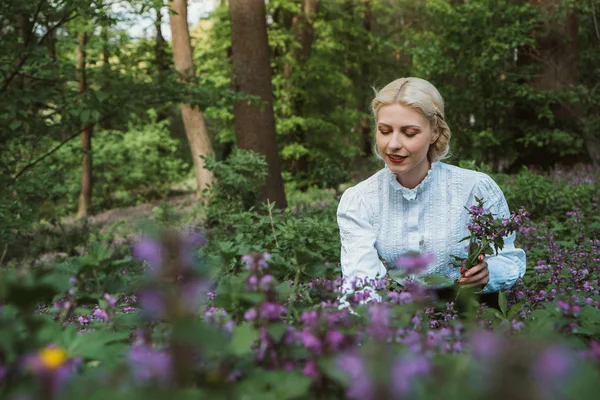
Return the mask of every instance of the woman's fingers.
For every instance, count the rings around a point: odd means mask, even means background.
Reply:
[[[488,283],[489,279],[489,272],[486,268],[478,273],[467,278],[463,278],[459,280],[460,284],[465,287],[471,287],[475,286],[484,285]]]
[[[481,262],[474,266],[464,273],[464,277],[468,277],[473,276],[477,274],[484,269],[487,270],[487,266],[488,267],[486,262]]]
[[[461,284],[461,287],[467,288],[474,287],[479,287],[487,285],[488,281],[489,283],[489,278],[487,275],[486,277],[477,282]]]
[[[472,268],[465,272],[463,277],[457,281],[458,283],[465,287],[468,287],[484,285],[489,281],[489,272],[487,262],[482,261],[474,266]]]

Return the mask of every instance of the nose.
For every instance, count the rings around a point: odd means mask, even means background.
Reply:
[[[391,150],[397,150],[402,148],[403,147],[402,138],[402,134],[399,132],[393,131],[395,132],[392,132],[388,146]]]

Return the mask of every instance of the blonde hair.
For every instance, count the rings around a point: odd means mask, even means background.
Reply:
[[[449,150],[449,143],[451,136],[451,132],[445,120],[444,113],[444,101],[438,90],[429,82],[423,79],[412,77],[407,77],[394,80],[379,91],[375,90],[375,97],[371,104],[374,121],[377,121],[377,116],[380,109],[384,106],[398,104],[409,107],[417,111],[425,117],[429,122],[433,130],[438,133],[438,137],[434,143],[429,146],[428,157],[431,162],[439,161],[447,157]]]

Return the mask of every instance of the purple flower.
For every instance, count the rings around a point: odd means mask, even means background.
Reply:
[[[304,375],[313,377],[318,375],[319,374],[319,370],[317,364],[315,360],[309,359],[311,360],[307,360],[303,369],[303,373]]]
[[[242,261],[245,265],[246,269],[251,269],[254,265],[254,259],[251,255],[247,254],[245,255],[243,255],[241,259]]]
[[[344,341],[344,335],[340,332],[336,330],[331,330],[326,333],[326,335],[325,340],[328,346],[333,350],[338,350]]]
[[[168,384],[172,378],[172,362],[170,354],[165,351],[158,351],[143,346],[131,348],[128,357],[128,361],[136,379],[144,383],[157,382],[163,384]]]
[[[134,245],[133,250],[133,257],[137,259],[147,261],[150,265],[155,272],[161,266],[163,258],[163,251],[161,245],[157,240],[146,238],[139,241]]]
[[[109,316],[105,310],[100,308],[96,308],[92,314],[92,316],[96,318],[101,321],[106,322],[110,319]]]
[[[389,308],[386,304],[382,303],[370,303],[368,309],[369,314],[371,319],[367,328],[367,333],[376,339],[384,339],[388,336],[389,332],[390,323],[389,314]]]
[[[493,358],[502,351],[503,341],[499,337],[492,333],[487,331],[481,331],[472,335],[470,343],[472,353],[475,358],[480,359],[488,360]]]
[[[435,256],[433,254],[425,253],[426,254],[409,255],[401,256],[397,259],[396,263],[396,267],[403,269],[406,273],[411,274],[417,274],[423,271],[435,260]]]
[[[524,327],[525,327],[525,323],[523,321],[519,321],[515,319],[514,318],[511,322],[512,327],[513,331],[518,332]]]
[[[247,288],[252,290],[256,290],[258,285],[258,278],[256,275],[252,275],[248,278],[247,283]]]
[[[166,308],[165,299],[163,294],[157,291],[153,290],[146,290],[138,294],[138,301],[143,311],[151,318],[155,319],[159,319],[163,318],[166,314]]]
[[[285,313],[285,307],[278,303],[270,302],[266,302],[262,304],[262,309],[260,313],[260,318],[267,320],[274,320],[280,318],[281,314]]]
[[[251,308],[244,314],[244,318],[249,321],[251,321],[257,318],[258,314],[258,313],[255,308]]]
[[[338,357],[336,363],[339,369],[346,373],[348,375],[350,384],[346,394],[349,399],[354,399],[367,400],[375,398],[374,386],[369,376],[369,371],[366,367],[363,360],[359,354],[351,352],[353,353],[344,353]]]
[[[302,322],[306,325],[312,327],[316,327],[318,324],[319,315],[318,315],[317,311],[313,310],[311,311],[306,311],[302,313],[301,318]]]
[[[401,397],[408,394],[411,390],[416,377],[426,375],[432,370],[431,366],[428,360],[423,356],[415,356],[413,357],[402,357],[398,359],[392,369],[392,387],[395,395]]]
[[[312,352],[317,355],[319,355],[321,351],[322,345],[320,340],[316,337],[309,331],[305,329],[305,330],[298,334],[299,337],[304,346]]]
[[[8,369],[4,366],[0,364],[0,384],[1,386],[5,379],[8,374]]]
[[[207,241],[205,236],[202,232],[198,232],[192,231],[193,232],[188,232],[184,237],[184,242],[186,246],[192,249],[195,249],[201,247],[205,245]]]
[[[110,308],[114,308],[117,302],[117,301],[114,297],[110,296],[107,292],[106,294],[105,292],[104,297],[107,301],[109,304]]]
[[[198,310],[200,300],[204,298],[210,282],[198,279],[194,279],[183,284],[179,290],[180,298],[181,303],[183,304],[186,311],[193,313]]]
[[[574,363],[573,357],[566,349],[559,347],[549,347],[540,354],[535,361],[533,366],[536,379],[541,387],[553,386],[554,387],[567,375]]]
[[[264,275],[260,280],[260,289],[264,291],[267,291],[270,287],[273,282],[273,278],[272,276],[267,274],[268,275]]]

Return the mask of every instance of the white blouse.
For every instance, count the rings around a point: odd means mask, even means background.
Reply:
[[[436,259],[423,273],[410,277],[419,281],[423,277],[437,275],[454,281],[460,277],[459,269],[454,267],[452,255],[467,257],[466,241],[459,243],[459,240],[469,235],[466,225],[469,221],[469,214],[465,208],[475,204],[475,196],[484,199],[484,207],[489,209],[495,217],[509,217],[510,213],[506,200],[500,188],[488,175],[435,161],[424,180],[414,190],[403,187],[387,166],[369,178],[344,192],[338,207],[337,216],[341,239],[341,267],[346,284],[357,278],[373,278],[385,276],[387,271],[381,260],[393,267],[398,257],[408,252],[431,253]],[[526,267],[526,253],[514,245],[515,233],[504,238],[505,244],[499,254],[485,257],[489,271],[489,282],[481,292],[494,292],[510,288],[516,280],[524,275]]]

